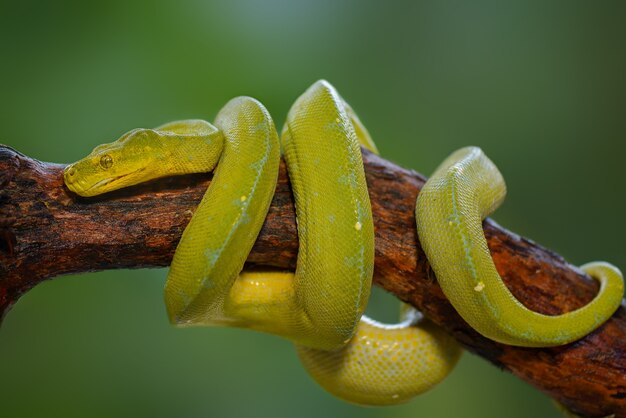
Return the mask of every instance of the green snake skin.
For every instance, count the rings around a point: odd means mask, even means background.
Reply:
[[[370,292],[374,261],[374,226],[359,146],[377,152],[374,142],[356,114],[331,85],[319,80],[297,99],[289,112],[280,143],[271,117],[261,103],[249,97],[234,98],[219,113],[213,125],[199,120],[175,121],[154,129],[133,129],[115,142],[98,146],[89,156],[65,168],[65,183],[70,190],[82,196],[93,196],[162,176],[215,170],[213,181],[184,232],[173,259],[165,289],[165,300],[170,321],[179,326],[223,325],[249,328],[282,336],[294,342],[303,364],[318,383],[337,396],[358,404],[381,405],[401,403],[441,382],[454,367],[462,351],[452,338],[406,305],[400,323],[388,326],[363,316]],[[619,306],[624,288],[620,271],[607,263],[590,263],[582,268],[601,282],[600,292],[592,302],[579,310],[552,318],[529,311],[509,293],[496,272],[483,235],[481,221],[503,201],[506,187],[498,170],[478,148],[469,147],[452,154],[433,175],[420,194],[416,206],[417,228],[422,245],[445,293],[462,317],[482,335],[509,344],[529,346],[561,345],[579,338],[601,325]],[[262,226],[274,192],[279,165],[281,144],[295,198],[299,246],[296,272],[242,271],[248,254]]]

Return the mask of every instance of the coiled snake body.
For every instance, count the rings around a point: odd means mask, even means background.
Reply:
[[[250,328],[283,336],[294,342],[306,370],[326,389],[340,397],[356,403],[379,405],[403,402],[443,380],[459,358],[461,350],[453,339],[405,305],[401,323],[388,326],[362,316],[369,296],[374,262],[374,229],[359,145],[376,152],[373,141],[352,109],[327,81],[316,82],[294,103],[282,133],[282,147],[295,197],[299,244],[296,273],[268,272],[241,272],[265,217],[274,192],[280,156],[280,143],[270,115],[260,102],[244,96],[231,100],[217,115],[214,126],[200,119],[174,122],[152,129],[134,129],[113,143],[98,146],[89,156],[65,168],[66,187],[82,196],[92,196],[162,176],[215,170],[214,179],[185,230],[173,258],[164,294],[170,321],[180,326],[225,325]],[[469,147],[452,154],[427,182],[417,201],[416,216],[419,238],[444,292],[464,319],[484,336],[509,344],[529,346],[559,345],[578,339],[604,322],[619,306],[624,288],[620,271],[606,263],[591,263],[582,268],[602,283],[596,299],[579,310],[551,318],[529,311],[509,293],[495,270],[482,232],[481,221],[501,203],[506,189],[499,171],[478,148]]]

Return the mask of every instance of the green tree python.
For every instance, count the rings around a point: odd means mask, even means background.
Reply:
[[[175,253],[165,287],[165,302],[171,323],[181,326],[223,325],[248,328],[283,336],[294,343],[304,366],[316,381],[336,396],[358,404],[381,405],[401,403],[441,382],[456,364],[462,350],[454,340],[412,308],[403,305],[400,324],[384,325],[363,315],[369,296],[374,264],[374,226],[359,146],[377,152],[371,137],[357,115],[329,83],[319,80],[297,99],[288,114],[280,141],[271,117],[261,103],[249,97],[236,97],[223,107],[212,124],[197,119],[174,122],[152,129],[133,129],[114,142],[96,147],[89,156],[67,167],[63,175],[68,189],[86,198],[163,176],[215,170],[212,182],[184,232]],[[482,220],[499,206],[506,192],[504,180],[495,165],[476,146],[460,149],[446,159],[427,182],[415,203],[418,236],[443,291],[460,315],[483,336],[508,344],[534,347],[567,344],[587,334],[607,320],[621,303],[624,279],[617,268],[605,262],[589,263],[581,268],[601,283],[599,293],[586,307],[557,316],[546,316],[528,310],[507,290],[495,268],[482,231]],[[276,182],[282,147],[295,199],[299,247],[296,272],[241,271],[267,214]]]

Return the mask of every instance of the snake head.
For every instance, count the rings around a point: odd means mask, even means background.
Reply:
[[[64,180],[67,187],[73,192],[81,196],[89,197],[137,184],[156,177],[162,147],[158,138],[160,133],[151,129],[134,129],[124,134],[116,141],[98,146],[86,157],[66,167],[64,171]]]

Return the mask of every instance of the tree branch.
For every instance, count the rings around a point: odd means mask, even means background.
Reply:
[[[63,186],[62,165],[43,163],[29,158],[7,147],[0,146],[0,312],[5,314],[21,295],[45,279],[64,274],[119,268],[163,267],[169,264],[181,234],[210,182],[211,174],[201,174],[162,179],[86,200],[73,194]],[[444,328],[469,350],[528,382],[581,415],[604,416],[614,412],[617,417],[626,417],[626,310],[624,306],[601,328],[579,341],[562,347],[535,349],[513,347],[493,342],[476,333],[460,317],[445,298],[418,243],[415,229],[414,204],[418,192],[425,180],[420,174],[403,169],[364,150],[364,159],[376,231],[375,283],[421,310],[430,319]],[[515,296],[530,309],[547,314],[557,314],[575,309],[592,299],[597,289],[593,281],[558,255],[487,220],[484,229],[497,269]],[[283,269],[294,269],[298,245],[293,200],[286,171],[283,163],[273,203],[262,230],[248,260],[249,265],[271,266]]]

